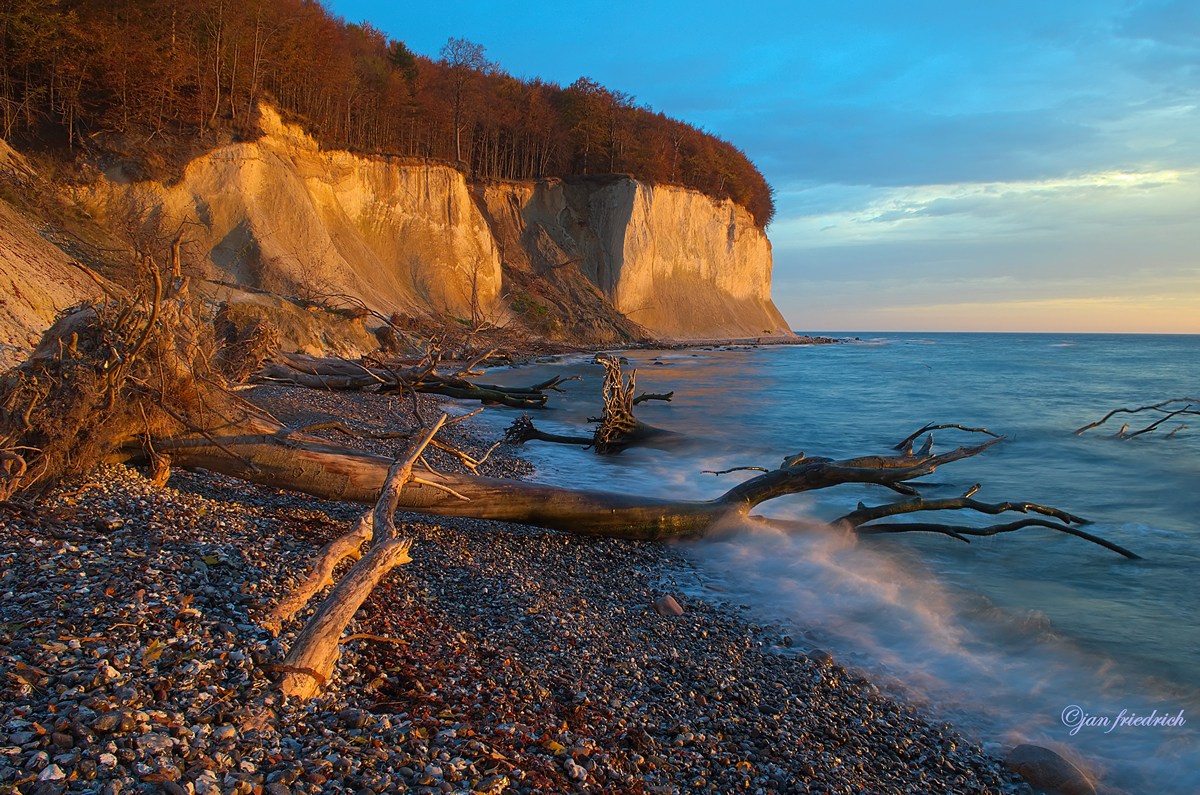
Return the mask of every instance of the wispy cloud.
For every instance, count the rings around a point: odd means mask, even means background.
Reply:
[[[1200,172],[1175,170],[1135,171],[1116,170],[1039,180],[978,182],[889,188],[861,188],[815,185],[784,197],[788,204],[798,208],[791,216],[781,218],[772,228],[778,250],[800,250],[885,241],[901,244],[917,240],[947,240],[965,237],[983,241],[1000,236],[1040,237],[1049,234],[1061,234],[1091,224],[1126,226],[1177,222],[1194,223],[1200,206]]]

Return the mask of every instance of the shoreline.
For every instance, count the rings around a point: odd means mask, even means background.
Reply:
[[[0,725],[0,792],[483,792],[789,792],[814,787],[830,792],[934,791],[1024,793],[1031,790],[946,724],[934,724],[829,659],[777,655],[736,611],[681,597],[675,582],[689,564],[670,545],[580,538],[494,522],[401,515],[415,540],[412,563],[394,573],[360,611],[349,631],[375,637],[349,643],[323,695],[301,705],[271,690],[271,668],[302,624],[293,620],[275,640],[255,622],[303,572],[320,545],[343,531],[361,508],[267,489],[205,473],[177,473],[166,488],[156,488],[131,469],[109,468],[83,486],[61,492],[29,514],[0,510],[0,660],[18,675],[6,677]],[[342,414],[355,424],[389,422],[389,398],[270,388],[273,411]],[[522,474],[529,466],[508,455],[489,462],[490,474]],[[682,602],[682,615],[661,616],[653,604],[665,595]]]

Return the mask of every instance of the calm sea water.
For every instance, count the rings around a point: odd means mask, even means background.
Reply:
[[[792,634],[798,649],[820,647],[997,750],[1020,740],[1041,743],[1083,762],[1109,783],[1133,792],[1200,792],[1200,447],[1200,421],[1168,440],[1163,431],[1125,442],[1112,437],[1121,423],[1076,437],[1071,431],[1115,408],[1200,394],[1200,336],[957,334],[860,334],[861,342],[839,345],[628,353],[642,391],[677,391],[674,401],[639,406],[641,419],[684,435],[667,449],[633,449],[611,458],[551,444],[526,447],[542,481],[688,498],[711,498],[753,473],[715,477],[700,471],[750,465],[773,467],[796,452],[837,457],[882,452],[927,422],[983,426],[1008,438],[981,456],[944,467],[928,479],[927,496],[953,496],[980,482],[979,500],[1033,501],[1053,505],[1093,520],[1089,530],[1134,550],[1145,559],[1133,562],[1078,539],[1036,528],[964,544],[948,538],[915,534],[857,540],[822,532],[787,533],[746,527],[717,539],[684,544],[699,572],[690,596],[747,605],[754,619]],[[602,370],[582,357],[559,363],[512,369],[496,379],[523,384],[563,370],[585,376],[534,418],[545,431],[578,427],[597,412]],[[760,513],[777,517],[832,519],[857,505],[891,501],[898,496],[881,487],[847,487],[787,497],[759,506]],[[1183,713],[1184,726],[1117,725],[1121,710],[1138,715]],[[936,434],[941,450],[981,440],[953,430]],[[498,431],[512,415],[498,410],[487,415]],[[1110,724],[1075,726],[1085,714]],[[948,521],[984,524],[957,512]]]

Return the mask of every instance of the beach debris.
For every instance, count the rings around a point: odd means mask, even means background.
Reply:
[[[648,444],[678,435],[674,432],[643,423],[634,416],[634,406],[647,400],[670,400],[674,393],[634,395],[637,370],[633,371],[625,378],[620,365],[627,360],[603,353],[595,355],[594,361],[606,368],[602,391],[604,409],[602,415],[587,420],[598,424],[590,436],[547,433],[537,428],[527,414],[516,418],[505,432],[504,442],[518,446],[528,441],[539,441],[588,447],[600,454],[616,454],[632,446]]]

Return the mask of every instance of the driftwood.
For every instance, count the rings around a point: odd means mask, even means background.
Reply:
[[[382,391],[412,391],[525,409],[543,408],[548,400],[547,391],[558,390],[561,384],[577,377],[557,377],[526,387],[510,387],[472,382],[464,376],[480,363],[478,359],[462,367],[453,374],[443,374],[436,371],[441,359],[430,353],[414,366],[399,367],[385,361],[369,359],[360,361],[315,357],[299,354],[279,353],[252,377],[255,382],[293,385],[316,389],[357,391],[372,388]]]
[[[985,452],[1000,438],[935,454],[931,439],[916,454],[909,443],[901,453],[834,460],[798,454],[708,500],[682,500],[561,487],[474,475],[470,458],[459,457],[468,473],[415,471],[444,418],[422,433],[409,435],[409,452],[399,461],[349,448],[284,425],[227,389],[221,374],[210,367],[216,344],[186,304],[183,282],[165,291],[156,276],[152,291],[132,300],[113,299],[62,318],[48,333],[33,359],[0,379],[0,495],[32,495],[64,476],[81,473],[102,459],[151,464],[164,480],[174,466],[201,468],[273,487],[374,506],[347,534],[322,550],[309,577],[263,621],[274,632],[331,581],[335,565],[347,558],[359,558],[306,625],[281,665],[283,691],[299,697],[315,695],[331,674],[345,628],[360,605],[388,572],[409,560],[410,543],[400,537],[393,518],[396,511],[518,522],[574,534],[626,539],[696,538],[738,522],[768,521],[752,515],[757,506],[784,495],[848,484],[881,485],[911,498],[874,507],[861,505],[832,524],[863,535],[905,532],[937,532],[960,540],[1039,527],[1069,534],[1133,558],[1133,552],[1077,529],[1084,520],[1059,509],[1023,502],[985,503],[972,499],[975,489],[953,499],[924,499],[912,482],[947,464]],[[903,524],[884,520],[903,514],[930,514],[950,510],[988,515],[1027,514],[1017,521],[980,528],[923,521]],[[607,365],[606,412],[630,422],[634,379],[622,381],[616,360]],[[399,438],[403,432],[372,432],[377,437]],[[365,554],[358,555],[369,534],[371,543]],[[613,425],[627,435],[632,426]],[[339,431],[357,433],[337,423]]]
[[[675,436],[674,432],[643,423],[634,416],[633,407],[647,400],[670,400],[674,393],[656,394],[645,393],[635,398],[636,369],[627,378],[623,377],[619,358],[599,353],[594,360],[606,369],[602,390],[604,409],[602,416],[587,420],[598,424],[591,437],[547,433],[537,428],[527,414],[516,418],[505,433],[504,441],[510,444],[519,445],[532,440],[589,447],[601,454],[618,453],[631,446],[651,443]]]
[[[200,330],[177,293],[165,298],[158,287],[140,302],[112,303],[64,318],[47,335],[37,357],[7,377],[0,392],[0,449],[5,450],[6,493],[32,492],[102,459],[188,467],[202,468],[273,487],[292,489],[325,498],[375,504],[393,461],[336,444],[284,425],[223,388],[219,377],[206,368]],[[458,473],[424,473],[405,486],[396,505],[408,511],[519,522],[577,534],[634,539],[701,537],[729,518],[746,518],[757,505],[782,495],[847,484],[876,484],[914,497],[912,482],[943,465],[981,453],[1000,440],[935,454],[930,441],[921,451],[835,460],[792,455],[779,467],[738,484],[713,500],[686,501],[577,489]],[[607,360],[606,408],[619,417],[631,407],[634,379],[621,380],[617,361]],[[1022,503],[1011,503],[1006,510],[1021,510]],[[1076,523],[1058,518],[1059,526]]]
[[[446,420],[445,414],[406,454],[391,465],[372,511],[362,516],[352,531],[329,546],[320,557],[317,568],[322,579],[327,578],[326,567],[331,574],[336,555],[356,550],[365,538],[366,528],[370,528],[371,546],[335,587],[307,623],[279,668],[285,673],[279,685],[285,694],[301,698],[311,698],[329,678],[339,655],[341,637],[353,616],[383,578],[395,567],[410,562],[411,539],[399,537],[394,518],[402,489],[414,479],[413,468],[423,451]],[[310,576],[298,592],[280,603],[294,613],[302,594],[308,591],[314,578]]]
[[[1081,435],[1087,431],[1105,424],[1109,420],[1119,414],[1137,414],[1143,412],[1149,412],[1161,415],[1154,421],[1140,429],[1131,431],[1128,423],[1123,424],[1114,436],[1121,439],[1131,439],[1155,431],[1165,422],[1183,416],[1200,416],[1200,398],[1188,397],[1180,397],[1166,400],[1155,404],[1132,408],[1120,408],[1112,410],[1099,420],[1074,430],[1075,435]],[[1166,438],[1171,438],[1188,426],[1181,423],[1166,434]]]
[[[915,494],[908,482],[926,476],[943,465],[979,454],[1001,440],[995,439],[978,445],[961,447],[939,454],[868,456],[839,460],[805,457],[793,465],[771,470],[737,485],[714,499],[701,501],[678,500],[551,486],[542,484],[453,473],[427,473],[399,497],[398,507],[411,512],[500,520],[538,526],[574,534],[641,540],[702,537],[732,520],[748,519],[756,506],[781,496],[845,484],[873,484]],[[321,498],[372,503],[383,483],[390,463],[386,458],[348,449],[257,419],[252,433],[220,436],[221,447],[196,436],[160,441],[158,445],[176,464],[207,469],[254,482],[301,491]],[[984,504],[963,497],[955,504],[944,500],[908,501],[878,508],[879,517],[922,511],[967,510],[988,514],[1004,512],[1036,513],[1052,518],[1022,525],[1053,529],[1099,543],[1131,559],[1137,555],[1072,528],[1082,519],[1058,510],[1023,502]],[[839,521],[844,527],[869,534],[884,530],[853,513]],[[932,531],[934,525],[891,526],[886,532]],[[1009,532],[1005,529],[983,533],[952,528],[960,536]]]

